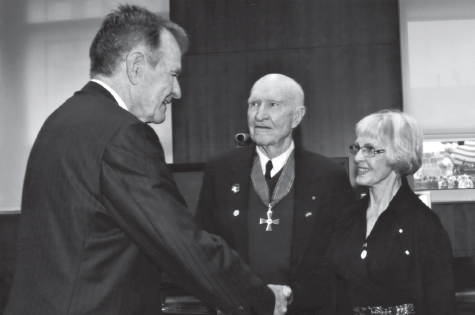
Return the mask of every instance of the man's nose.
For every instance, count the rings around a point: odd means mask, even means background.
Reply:
[[[173,89],[172,92],[173,98],[178,99],[180,99],[182,94],[181,93],[181,88],[177,78],[175,78],[175,81],[173,85]]]
[[[268,114],[266,109],[264,105],[263,104],[259,106],[258,107],[258,108],[255,116],[256,120],[261,121],[267,118],[268,118]]]

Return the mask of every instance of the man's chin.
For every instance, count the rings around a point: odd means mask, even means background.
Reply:
[[[273,144],[273,142],[269,139],[255,138],[254,141],[255,142],[257,146],[268,146]]]
[[[153,118],[153,123],[155,124],[159,124],[163,123],[166,119],[166,107],[162,107],[161,105],[155,112],[155,114]]]
[[[160,124],[164,122],[166,120],[166,116],[164,115],[160,117],[154,117],[153,121],[151,122],[155,124]]]

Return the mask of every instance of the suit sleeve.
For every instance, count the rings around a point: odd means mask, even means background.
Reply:
[[[199,200],[196,211],[195,216],[196,219],[204,230],[210,233],[216,234],[217,232],[215,228],[215,222],[214,222],[212,210],[217,208],[217,206],[214,202],[215,198],[214,194],[216,190],[214,186],[214,182],[212,178],[213,174],[211,167],[211,163],[207,163],[201,189]]]
[[[230,249],[220,237],[209,234],[199,228],[178,191],[170,171],[164,160],[163,150],[157,136],[148,125],[140,123],[119,130],[111,140],[104,153],[101,174],[101,186],[104,202],[110,214],[129,237],[150,259],[156,263],[175,281],[199,299],[224,311],[231,312],[244,309],[245,313],[273,314],[275,299],[272,291],[251,273],[247,265],[240,259],[238,254]]]
[[[336,278],[333,274],[328,257],[325,255],[326,247],[319,253],[313,253],[319,255],[318,262],[308,269],[310,270],[305,279],[291,283],[291,287],[294,292],[294,298],[293,302],[289,307],[289,312],[303,312],[322,307],[331,308],[332,301],[336,288]],[[326,192],[327,199],[325,203],[327,208],[322,213],[327,216],[328,225],[327,227],[328,231],[324,235],[328,238],[324,241],[328,246],[335,228],[337,220],[343,210],[355,202],[355,194],[349,180],[348,175],[342,167],[341,169],[332,172],[324,177],[323,181],[327,187]],[[319,296],[320,292],[325,292],[327,297]],[[314,233],[320,233],[323,231],[314,231]]]

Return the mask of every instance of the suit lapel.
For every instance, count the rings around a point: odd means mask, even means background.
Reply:
[[[236,246],[236,251],[238,251],[246,262],[249,262],[248,257],[248,244],[247,221],[249,195],[249,191],[251,183],[250,176],[255,149],[254,144],[253,146],[243,147],[236,149],[236,154],[230,165],[231,174],[228,182],[230,187],[225,187],[227,193],[231,194],[229,198],[230,211],[238,210],[240,214],[228,216],[233,218],[232,227],[234,237]],[[234,192],[231,190],[232,186],[237,184],[239,187],[239,192]]]
[[[309,241],[309,239],[316,226],[316,221],[319,215],[318,211],[321,198],[322,184],[320,178],[315,179],[315,176],[309,176],[308,173],[312,174],[315,165],[311,165],[301,149],[296,148],[295,155],[295,160],[296,170],[294,186],[294,208],[293,229],[291,255],[291,278],[293,278],[305,254]]]

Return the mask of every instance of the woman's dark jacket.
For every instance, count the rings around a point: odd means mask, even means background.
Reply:
[[[384,212],[379,216],[378,221],[384,217],[384,227],[382,235],[387,235],[388,239],[377,239],[375,249],[379,251],[375,253],[368,249],[368,257],[364,257],[369,265],[371,259],[378,264],[375,269],[386,270],[390,273],[399,268],[409,275],[409,284],[402,294],[407,296],[406,292],[410,292],[411,302],[415,305],[416,315],[447,315],[456,314],[456,309],[452,263],[453,257],[450,240],[437,215],[418,198],[408,185],[407,180],[403,178],[401,187]],[[347,298],[347,288],[352,285],[363,290],[381,295],[381,292],[387,292],[388,300],[398,295],[394,288],[394,282],[406,281],[393,276],[394,281],[387,281],[385,272],[378,274],[356,266],[364,266],[358,259],[362,248],[358,247],[359,240],[353,242],[348,231],[355,231],[355,218],[359,218],[360,223],[364,219],[369,200],[369,194],[345,210],[340,216],[328,254],[333,264],[337,275],[340,279],[338,289],[336,304],[340,314],[352,313]],[[390,251],[396,248],[408,256],[402,255],[406,260],[392,259],[398,255],[392,255]],[[364,242],[365,234],[359,234],[357,238]],[[342,257],[353,257],[350,259],[342,259]],[[377,222],[371,233],[376,230]],[[342,305],[346,305],[346,309],[342,310]],[[349,255],[351,251],[358,254]],[[403,260],[405,266],[399,265]],[[370,241],[371,234],[366,239]]]

